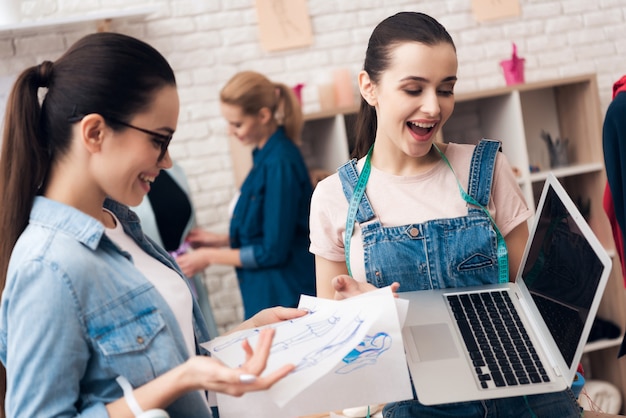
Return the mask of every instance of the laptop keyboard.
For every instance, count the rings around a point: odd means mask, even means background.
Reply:
[[[493,291],[468,294],[446,295],[474,367],[477,379],[481,388],[486,389],[520,385],[534,384],[551,381],[550,380],[515,309],[507,291]]]

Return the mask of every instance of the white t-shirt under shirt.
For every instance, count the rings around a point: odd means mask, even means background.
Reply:
[[[133,239],[124,232],[120,222],[112,213],[108,212],[115,218],[116,224],[115,228],[106,230],[106,235],[122,249],[132,256],[135,266],[155,287],[171,308],[181,329],[190,356],[195,356],[195,340],[192,323],[193,319],[193,299],[189,288],[182,278],[176,272],[149,255],[138,246]]]
[[[377,218],[385,226],[396,226],[420,223],[434,219],[452,218],[467,215],[467,205],[460,193],[455,174],[466,192],[470,166],[474,146],[470,145],[449,143],[445,154],[454,170],[454,173],[442,159],[429,171],[412,176],[395,176],[379,170],[372,165],[366,188],[366,194]],[[343,192],[339,177],[336,173],[320,182],[315,188],[311,204],[310,226],[311,252],[330,261],[344,261],[344,235],[349,204]],[[490,200],[488,208],[503,236],[505,236],[532,215],[532,210],[528,208],[508,161],[503,153],[498,153],[496,161]],[[353,276],[356,280],[365,281],[365,271],[361,233],[358,223],[356,223],[350,245],[350,263]],[[357,163],[358,171],[362,169],[365,159],[361,158]]]

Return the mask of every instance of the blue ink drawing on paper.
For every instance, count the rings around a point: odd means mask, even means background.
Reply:
[[[372,336],[367,334],[362,342],[342,359],[345,365],[337,369],[334,373],[341,374],[346,374],[369,365],[375,364],[379,356],[390,348],[392,343],[392,337],[384,332],[379,332]]]
[[[343,347],[348,340],[357,332],[364,321],[357,315],[343,328],[338,331],[332,339],[317,349],[310,352],[302,358],[302,359],[296,366],[295,372],[299,371],[317,364],[325,358]]]
[[[346,348],[346,344],[350,342],[366,320],[362,318],[360,312],[348,318],[336,313],[328,314],[315,321],[304,324],[301,330],[282,339],[275,340],[270,350],[271,355],[289,349],[306,344],[314,348],[303,356],[296,363],[295,373],[316,365],[339,350]],[[378,357],[392,346],[392,338],[388,333],[379,332],[372,335],[366,335],[361,342],[346,355],[342,358],[342,364],[335,370],[335,374],[347,374],[366,366],[376,364]],[[255,336],[259,333],[259,328],[241,333],[214,346],[212,350],[216,353]],[[309,314],[303,317],[272,325],[277,329],[301,321],[311,321],[316,313],[321,314],[314,307]]]

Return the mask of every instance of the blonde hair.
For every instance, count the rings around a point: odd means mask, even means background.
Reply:
[[[292,89],[285,84],[273,82],[263,75],[253,71],[244,71],[238,73],[231,78],[222,89],[220,93],[220,99],[222,103],[240,107],[245,115],[255,115],[264,107],[270,110],[279,124],[284,127],[287,135],[294,143],[299,144],[301,140],[301,133],[303,125],[303,117],[300,103]]]

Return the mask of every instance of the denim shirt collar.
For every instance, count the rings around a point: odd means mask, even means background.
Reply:
[[[104,225],[96,219],[82,212],[77,209],[54,200],[41,196],[36,196],[30,214],[30,223],[46,226],[52,229],[62,231],[93,250],[97,248],[105,231]]]
[[[253,161],[253,165],[257,166],[263,162],[268,156],[272,155],[272,149],[276,147],[281,140],[289,140],[287,136],[283,126],[279,126],[277,130],[272,134],[264,146],[261,148],[256,147],[252,153]]]
[[[105,227],[100,221],[77,209],[54,200],[49,199],[43,196],[36,196],[34,200],[30,216],[30,223],[43,225],[56,230],[62,231],[93,250],[97,248],[105,232]],[[110,199],[105,199],[104,207],[115,214],[125,227],[124,229],[134,237],[139,239],[140,235],[139,218],[125,206]],[[59,216],[60,212],[64,215]]]

